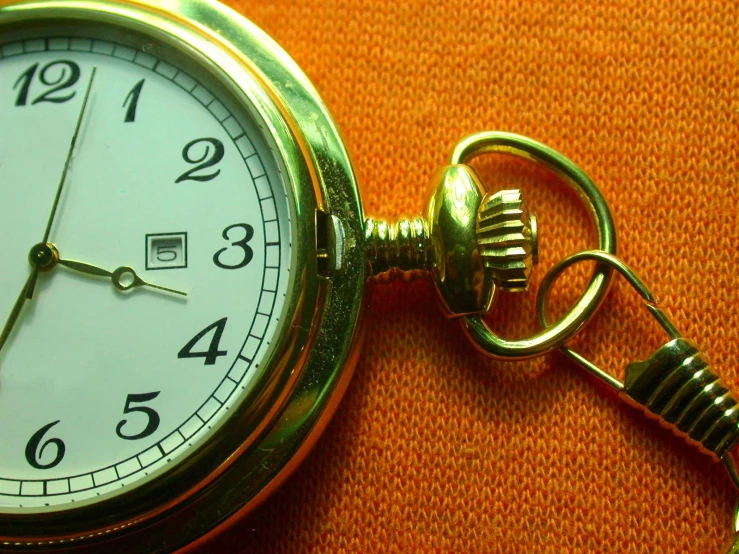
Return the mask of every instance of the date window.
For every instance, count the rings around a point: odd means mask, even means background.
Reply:
[[[152,270],[183,268],[187,268],[187,233],[163,233],[159,234],[146,234],[146,270]]]

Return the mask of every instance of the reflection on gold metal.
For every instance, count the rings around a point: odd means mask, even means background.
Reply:
[[[111,272],[97,266],[88,263],[73,260],[59,259],[57,263],[70,269],[84,274],[102,277],[110,278],[115,288],[121,291],[127,291],[137,287],[145,286],[183,296],[187,296],[187,293],[174,289],[146,282],[137,275],[134,269],[128,266],[122,266]]]
[[[733,524],[733,535],[727,542],[724,548],[726,554],[739,554],[739,502],[735,507],[733,516],[732,520]]]
[[[494,153],[512,155],[532,162],[556,174],[574,190],[589,209],[593,218],[598,236],[599,249],[616,254],[616,231],[610,210],[600,191],[590,178],[573,162],[560,153],[532,139],[511,133],[499,132],[483,132],[468,137],[459,143],[452,154],[451,163],[467,163],[479,155]],[[572,337],[597,310],[605,297],[611,278],[611,269],[602,266],[596,271],[583,295],[567,314],[549,328],[527,338],[516,340],[506,340],[492,332],[482,317],[475,315],[467,316],[462,320],[464,330],[480,351],[495,358],[505,360],[531,358],[553,350]]]
[[[421,216],[411,219],[401,219],[393,223],[388,222],[378,218],[368,218],[365,222],[365,239],[367,251],[367,275],[371,281],[379,283],[388,283],[396,279],[408,281],[418,278],[427,276],[430,268],[430,243],[427,223]]]
[[[373,281],[383,283],[396,279],[408,280],[420,277],[429,278],[435,285],[447,317],[486,313],[491,307],[496,289],[526,290],[535,251],[537,238],[534,216],[525,208],[519,191],[506,191],[485,195],[479,176],[469,165],[448,165],[436,173],[432,181],[431,196],[425,218],[405,219],[392,223],[369,218],[365,223],[368,274]]]
[[[476,233],[478,246],[484,266],[492,271],[494,279],[499,288],[513,292],[526,291],[533,265],[538,261],[538,233],[535,214],[529,212],[519,190],[503,190],[493,194],[486,195],[478,212]]]
[[[51,270],[58,263],[59,259],[58,251],[54,245],[49,243],[38,243],[31,248],[28,257],[28,261],[32,266],[40,271],[47,272]],[[27,297],[30,299],[32,295],[32,291],[30,291],[31,296]]]
[[[558,347],[571,337],[597,310],[605,296],[611,277],[610,267],[599,267],[586,290],[575,306],[555,325],[533,336],[519,340],[503,340],[490,330],[482,317],[491,307],[496,287],[524,291],[538,252],[536,220],[521,200],[519,191],[505,191],[496,196],[485,196],[479,177],[467,163],[479,154],[502,153],[524,158],[555,173],[574,189],[590,209],[597,230],[600,249],[615,254],[616,248],[615,228],[610,211],[600,191],[585,173],[565,156],[542,144],[523,136],[502,132],[485,132],[469,136],[457,144],[450,165],[441,169],[432,180],[432,194],[425,218],[405,219],[393,224],[371,218],[365,222],[368,274],[373,281],[384,283],[396,278],[410,279],[430,274],[448,317],[462,316],[463,329],[481,352],[499,359],[522,359],[541,355]]]
[[[623,384],[575,351],[563,346],[561,350],[594,376],[617,392],[622,399],[641,410],[647,415],[702,452],[725,464],[730,477],[738,489],[739,485],[735,450],[739,442],[739,401],[716,374],[707,359],[694,343],[682,337],[638,276],[617,257],[601,251],[583,251],[566,258],[551,269],[542,282],[537,301],[538,316],[542,325],[547,328],[546,303],[551,286],[564,269],[582,260],[594,260],[614,268],[622,274],[646,302],[645,307],[655,318],[671,339],[645,360],[633,362],[627,366]],[[739,535],[736,535],[727,552],[739,553]]]
[[[609,254],[598,251],[583,251],[568,257],[555,266],[543,280],[538,299],[538,314],[543,327],[549,325],[545,307],[548,294],[555,279],[566,268],[582,260],[595,260],[611,266],[624,275],[646,302],[646,307],[667,333],[671,339],[645,360],[631,363],[627,367],[623,385],[584,357],[564,346],[562,350],[586,369],[617,392],[628,403],[643,410],[647,416],[656,420],[692,445],[715,459],[728,459],[726,455],[739,441],[739,406],[736,399],[715,373],[706,358],[692,342],[682,337],[666,316],[637,275],[620,260]]]

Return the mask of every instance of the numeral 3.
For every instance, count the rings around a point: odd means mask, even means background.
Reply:
[[[248,245],[249,241],[253,238],[254,230],[252,226],[244,223],[230,225],[222,233],[222,237],[227,240],[231,240],[230,231],[237,228],[243,229],[245,236],[241,239],[231,243],[231,245],[240,248],[242,252],[242,259],[235,264],[231,265],[222,262],[220,258],[225,252],[229,250],[229,247],[225,247],[217,251],[213,257],[213,261],[219,268],[234,270],[244,267],[249,264],[253,257],[253,249]]]

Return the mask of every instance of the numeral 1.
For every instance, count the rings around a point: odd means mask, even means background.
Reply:
[[[127,123],[136,121],[136,112],[139,99],[145,80],[146,79],[141,79],[128,94],[124,101],[123,106],[124,108],[128,104],[124,121]]]

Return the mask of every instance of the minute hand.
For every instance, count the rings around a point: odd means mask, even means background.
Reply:
[[[29,298],[29,295],[33,289],[38,276],[39,270],[38,268],[34,268],[23,287],[19,296],[0,334],[0,350],[3,348],[22,310],[25,303]]]
[[[111,272],[97,266],[88,263],[73,260],[59,259],[58,263],[72,270],[82,273],[95,276],[110,278],[113,284],[118,290],[125,291],[129,290],[135,287],[145,286],[184,296],[188,296],[185,292],[149,283],[140,278],[132,268],[128,266],[122,266]],[[126,275],[127,279],[123,280]]]
[[[62,192],[76,147],[81,127],[87,107],[89,98],[96,72],[98,66],[94,66],[91,71],[89,81],[84,96],[82,104],[71,141],[66,159],[46,227],[41,243],[47,243],[59,204]]]

